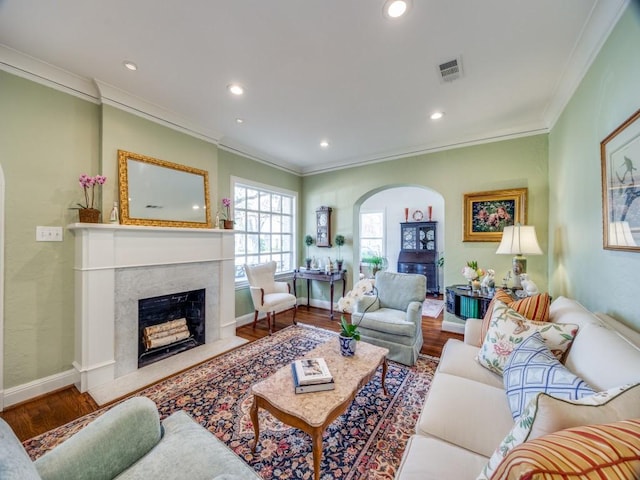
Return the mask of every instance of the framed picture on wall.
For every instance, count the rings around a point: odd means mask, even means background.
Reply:
[[[602,203],[603,207],[603,248],[614,250],[640,251],[640,109],[626,120],[601,142]]]
[[[526,212],[527,188],[490,191],[464,194],[464,221],[463,242],[500,242],[504,228],[517,223],[526,224]]]

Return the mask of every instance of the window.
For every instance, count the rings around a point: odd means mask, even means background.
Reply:
[[[362,212],[360,215],[360,261],[365,262],[372,257],[376,256],[381,257],[385,257],[384,218],[384,211],[372,211],[370,212]]]
[[[294,192],[290,192],[238,179],[233,181],[234,197],[234,212],[235,228],[241,232],[235,234],[235,276],[236,282],[246,281],[246,276],[243,268],[244,264],[258,264],[274,260],[277,264],[276,273],[289,271],[293,270],[295,263],[295,217],[297,196]]]

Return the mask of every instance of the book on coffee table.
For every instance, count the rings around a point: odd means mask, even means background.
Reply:
[[[297,372],[296,364],[294,361],[291,365],[292,369],[292,373],[294,386],[294,390],[296,394],[308,393],[315,392],[333,390],[335,389],[335,383],[333,379],[327,382],[303,385],[300,384]]]
[[[297,378],[300,385],[304,385],[321,384],[330,382],[333,378],[324,359],[322,358],[308,358],[304,359],[295,360],[292,364],[296,372]]]

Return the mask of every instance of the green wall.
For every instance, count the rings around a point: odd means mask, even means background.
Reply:
[[[550,280],[550,290],[556,296],[561,294],[576,299],[590,309],[606,312],[640,331],[640,310],[638,306],[638,280],[636,272],[640,270],[640,253],[603,250],[600,142],[640,107],[640,56],[637,49],[640,44],[640,14],[630,7],[618,23],[549,135],[550,193],[550,247],[552,251],[549,268],[553,273]]]
[[[212,212],[212,221],[214,221],[216,208],[215,186],[217,179],[218,149],[216,145],[207,142],[113,107],[105,105],[102,109],[101,130],[101,157],[103,174],[108,177],[117,178],[118,166],[118,150],[123,150],[208,171]],[[103,190],[103,213],[108,214],[114,201],[118,199],[118,182],[111,182],[111,188]]]
[[[6,177],[5,219],[4,366],[4,387],[10,387],[71,369],[74,351],[74,313],[73,236],[65,229],[63,242],[35,242],[36,226],[64,226],[77,220],[77,211],[68,209],[84,199],[77,178],[83,173],[94,175],[99,173],[99,106],[77,98],[0,71],[0,161]],[[110,177],[107,185],[113,185],[114,178]]]
[[[443,196],[445,204],[444,252],[445,256],[444,280],[446,285],[465,282],[460,272],[467,260],[477,260],[481,268],[495,268],[499,279],[511,268],[511,256],[496,255],[497,242],[463,242],[463,194],[473,192],[528,187],[528,224],[535,225],[539,241],[544,255],[529,258],[528,271],[531,277],[542,289],[547,289],[547,229],[548,205],[547,135],[539,135],[417,156],[305,177],[303,181],[304,205],[302,212],[303,233],[314,233],[315,208],[324,205],[333,207],[333,232],[356,232],[357,214],[360,202],[381,189],[406,185],[432,188]],[[342,249],[351,282],[355,263],[357,272],[357,254],[350,243]],[[321,285],[315,285],[314,296],[329,301],[329,291]],[[311,255],[327,256],[326,249],[312,248]],[[397,205],[399,211],[405,206]],[[398,259],[388,259],[392,263]],[[337,250],[331,249],[334,256]]]

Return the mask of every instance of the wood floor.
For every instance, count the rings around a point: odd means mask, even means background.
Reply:
[[[57,427],[96,410],[98,406],[88,394],[82,394],[74,387],[69,387],[64,389],[7,409],[0,415],[12,428],[19,439],[23,441]],[[442,313],[438,319],[423,317],[422,322],[424,342],[421,353],[439,357],[443,346],[448,338],[463,338],[459,335],[441,331]],[[312,307],[307,311],[307,307],[299,307],[296,317],[298,322],[335,331],[339,331],[339,315],[333,321],[329,319],[328,311]],[[251,324],[237,328],[237,335],[250,341],[258,339],[268,335],[266,321],[260,321],[254,330]],[[286,312],[277,316],[276,330],[283,328],[291,324],[291,312]]]

